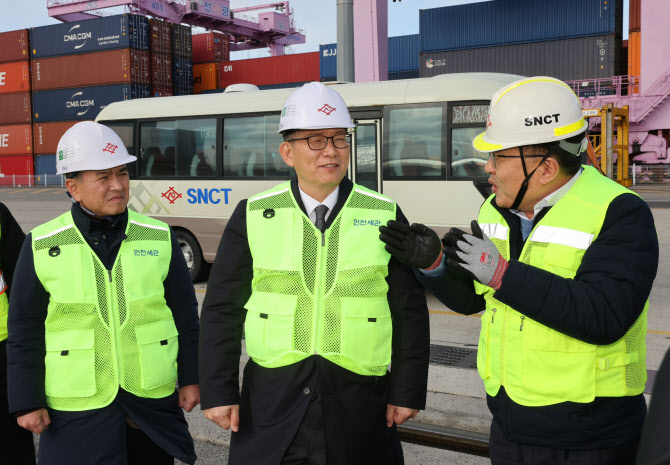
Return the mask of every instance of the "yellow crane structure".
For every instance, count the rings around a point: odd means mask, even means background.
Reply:
[[[587,154],[590,163],[597,168],[602,174],[626,187],[631,187],[632,179],[629,174],[629,106],[619,108],[610,103],[599,109],[583,109],[584,118],[601,117],[601,134],[589,135],[589,143]],[[615,153],[617,169],[615,175],[614,168]]]

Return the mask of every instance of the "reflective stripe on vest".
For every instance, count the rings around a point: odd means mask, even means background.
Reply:
[[[163,282],[168,272],[171,255],[170,231],[166,224],[130,211],[126,233],[127,237],[122,243],[112,270],[108,272],[75,226],[70,212],[32,230],[32,242],[36,274],[50,297],[45,325],[46,356],[45,361],[45,388],[48,405],[53,409],[78,411],[104,407],[114,400],[119,386],[140,397],[161,398],[174,393],[176,377],[177,333],[170,309],[165,304]]]
[[[542,406],[568,401],[585,403],[593,401],[595,397],[616,397],[636,395],[643,392],[646,380],[645,351],[645,339],[648,302],[639,318],[620,340],[608,346],[592,345],[564,335],[525,316],[494,298],[492,289],[475,282],[475,290],[485,297],[487,305],[483,315],[478,354],[478,370],[485,383],[487,393],[495,397],[502,384],[512,400],[525,406]],[[575,184],[535,226],[525,243],[519,261],[569,279],[573,279],[585,252],[598,235],[603,224],[609,204],[619,195],[632,192],[605,178],[590,166],[585,168]],[[503,256],[509,260],[509,237],[499,231],[509,231],[503,216],[491,205],[489,197],[480,210],[479,221],[488,226],[482,230],[495,231],[493,241]]]
[[[323,235],[297,206],[288,182],[247,201],[247,228],[254,269],[251,297],[246,305],[247,313],[245,327],[246,349],[255,362],[265,367],[278,367],[295,363],[316,353],[353,372],[364,375],[384,375],[391,359],[392,323],[387,298],[388,287],[386,280],[390,256],[379,239],[378,227],[395,217],[396,203],[377,193],[355,185],[343,208]]]

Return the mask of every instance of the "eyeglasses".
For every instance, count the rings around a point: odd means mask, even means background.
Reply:
[[[302,138],[291,139],[287,142],[292,142],[302,140],[306,140],[309,148],[316,151],[325,149],[328,143],[328,140],[331,139],[335,148],[342,149],[346,148],[350,146],[351,134],[340,134],[330,137],[328,137],[319,135]]]
[[[524,156],[518,155],[499,155],[494,152],[489,152],[489,158],[492,162],[493,166],[495,167],[497,166],[496,161],[497,158],[544,158],[544,155],[522,155]]]

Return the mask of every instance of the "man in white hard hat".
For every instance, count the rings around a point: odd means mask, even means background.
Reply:
[[[633,463],[646,411],[643,393],[646,378],[645,341],[648,299],[658,264],[658,242],[651,210],[639,196],[610,180],[591,167],[581,165],[587,125],[582,116],[579,100],[565,83],[549,77],[533,77],[512,83],[492,95],[487,129],[472,142],[477,150],[491,153],[486,168],[494,194],[484,202],[469,234],[453,227],[445,236],[443,252],[436,233],[422,225],[406,226],[391,222],[380,231],[390,253],[416,268],[427,270],[418,274],[427,288],[451,309],[467,315],[483,311],[477,366],[486,388],[488,404],[493,415],[490,442],[492,464],[575,464],[608,465]]]
[[[393,200],[349,181],[346,176],[350,153],[348,131],[354,126],[345,103],[336,91],[319,83],[309,83],[291,94],[282,108],[279,130],[285,140],[278,148],[285,162],[296,170],[296,178],[239,203],[225,229],[212,270],[202,311],[201,362],[202,403],[206,417],[225,429],[232,428],[230,465],[299,464],[387,465],[404,463],[396,426],[415,416],[425,405],[429,349],[429,322],[424,291],[409,267],[392,258],[378,239],[377,226],[391,220],[408,223]],[[251,358],[245,368],[241,395],[239,391],[239,366],[243,325],[247,352]]]
[[[39,464],[174,464],[174,457],[190,465],[197,459],[182,409],[191,411],[199,402],[197,346],[199,330],[196,299],[185,261],[174,232],[164,223],[128,210],[129,180],[127,164],[135,161],[117,134],[108,127],[92,122],[80,122],[67,131],[58,144],[57,173],[66,175],[66,186],[74,203],[70,211],[32,230],[23,245],[14,277],[17,286],[10,299],[8,353],[9,407],[21,426],[40,435]]]

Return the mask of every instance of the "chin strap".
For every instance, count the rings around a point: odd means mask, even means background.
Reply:
[[[534,173],[541,165],[550,155],[552,151],[548,151],[536,168],[530,173],[528,173],[523,152],[523,147],[521,146],[519,147],[520,157],[525,177],[520,188],[512,206],[511,205],[510,209],[517,209],[522,201],[526,193],[528,188],[528,184],[529,180]]]

